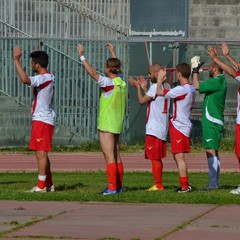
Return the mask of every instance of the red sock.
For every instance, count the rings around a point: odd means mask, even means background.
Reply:
[[[46,186],[46,175],[38,175],[38,187],[42,189],[44,189]]]
[[[117,163],[117,179],[116,186],[117,184],[117,189],[121,189],[122,187],[123,177],[124,169],[123,164],[124,163],[121,162]]]
[[[38,186],[39,188],[44,189],[46,186],[46,181],[44,181],[38,180]]]
[[[159,188],[163,188],[162,181],[162,174],[163,166],[161,158],[160,160],[151,160],[152,164],[152,172],[154,179],[155,185]]]
[[[46,179],[46,187],[51,188],[53,184],[51,171],[49,172],[47,172]]]
[[[179,179],[180,185],[182,189],[188,189],[188,185],[189,187],[188,182],[188,177],[180,177]]]
[[[112,190],[116,190],[116,182],[117,176],[116,178],[117,174],[117,164],[115,163],[109,163],[111,164],[107,164],[107,171],[108,185],[108,189],[114,191]]]

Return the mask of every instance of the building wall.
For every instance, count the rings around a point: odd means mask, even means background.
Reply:
[[[240,31],[238,31],[240,24],[240,20],[239,16],[240,10],[240,0],[189,0],[189,25],[188,38],[201,41],[202,40],[206,41],[207,40],[211,41],[213,46],[217,49],[219,55],[222,56],[221,47],[221,41],[227,41],[230,47],[231,55],[236,59],[240,59],[240,43],[236,45],[240,38]],[[235,122],[236,117],[237,97],[237,90],[239,84],[226,74],[225,74],[228,84],[227,97],[225,107],[225,113],[232,116],[225,116],[225,130],[226,136],[233,136]],[[207,68],[211,61],[210,58],[206,52],[207,44],[189,45],[186,52],[187,60],[190,62],[191,57],[198,54],[205,63],[204,67]],[[197,94],[195,107],[195,111],[200,112],[203,98],[203,95]],[[200,73],[200,80],[204,80],[208,77],[208,73]],[[200,125],[197,121],[193,123]],[[194,134],[198,136],[198,133]]]
[[[239,16],[240,10],[240,0],[189,0],[189,38],[193,38],[214,39],[235,40],[239,40],[240,36],[240,31],[238,31],[240,24],[240,20]]]

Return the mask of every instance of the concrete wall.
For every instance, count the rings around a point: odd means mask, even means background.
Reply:
[[[240,33],[239,29],[240,25],[240,16],[239,18],[240,10],[240,0],[190,0],[189,3],[190,4],[189,11],[189,38],[219,39],[220,38],[226,40],[240,40]]]
[[[203,40],[230,41],[239,41],[239,46],[233,46],[229,41],[231,54],[236,60],[240,58],[240,33],[239,29],[240,25],[240,0],[189,0],[189,27],[188,36],[190,39]],[[235,114],[237,105],[237,90],[239,84],[226,74],[225,75],[228,83],[227,98],[225,108],[225,112],[231,114]],[[206,51],[207,45],[202,45],[188,45],[186,52],[188,62],[190,62],[191,57],[198,54],[205,63],[204,67],[206,67],[210,64],[211,60]],[[225,132],[234,132],[235,116],[225,116]],[[199,112],[201,111],[202,100],[203,96],[197,93],[197,100],[194,111]],[[209,76],[207,73],[200,73],[200,79],[203,80]],[[218,52],[222,57],[221,48],[221,43],[213,46],[218,48]],[[198,135],[200,128],[196,130],[196,135]],[[224,57],[221,59],[225,60]]]

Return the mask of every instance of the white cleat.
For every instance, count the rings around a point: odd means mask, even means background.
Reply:
[[[240,185],[239,187],[235,189],[230,191],[231,194],[236,194],[234,195],[240,194]]]
[[[47,189],[47,192],[55,192],[56,190],[54,185],[50,186],[52,187],[47,187],[46,191]]]
[[[31,189],[27,191],[24,192],[37,193],[46,193],[47,191],[46,187],[42,189],[37,186],[36,186]]]

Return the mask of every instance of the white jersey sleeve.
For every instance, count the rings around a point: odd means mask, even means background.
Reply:
[[[111,78],[100,75],[98,82],[99,86],[102,90],[105,97],[107,97],[111,96],[112,93],[114,89],[114,83]]]
[[[174,99],[185,98],[183,97],[187,94],[186,93],[185,89],[181,86],[178,86],[168,91],[166,91],[165,97],[168,98]]]
[[[236,123],[239,124],[240,124],[240,85],[239,85],[238,89],[237,98],[237,116]],[[236,75],[235,80],[240,84],[240,72],[237,72]]]
[[[154,97],[155,99],[157,95],[156,94],[157,88],[157,84],[152,84],[148,90],[146,94],[148,96],[154,99]]]

